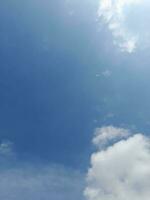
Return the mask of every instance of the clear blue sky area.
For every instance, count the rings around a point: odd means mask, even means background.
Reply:
[[[121,52],[113,45],[111,33],[106,28],[101,26],[96,20],[98,1],[77,1],[43,0],[12,1],[6,0],[0,2],[0,101],[0,141],[7,140],[13,142],[15,149],[20,159],[38,159],[44,162],[48,162],[60,164],[77,168],[80,164],[85,170],[92,149],[91,144],[94,129],[101,126],[108,125],[122,126],[148,132],[150,124],[149,117],[150,117],[149,102],[150,98],[148,85],[150,84],[148,69],[149,65],[149,52],[145,51],[135,53],[130,55]]]

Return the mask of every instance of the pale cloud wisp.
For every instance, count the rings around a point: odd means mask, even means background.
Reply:
[[[147,0],[100,0],[99,8],[98,12],[98,16],[106,25],[107,23],[108,28],[112,33],[114,40],[113,38],[113,43],[118,46],[119,46],[120,50],[125,52],[132,53],[138,48],[145,48],[145,47],[150,45],[148,41],[149,41],[150,31],[149,24],[150,14],[150,2]]]

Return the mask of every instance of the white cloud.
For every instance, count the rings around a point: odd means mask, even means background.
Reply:
[[[150,35],[149,22],[150,16],[149,12],[150,6],[150,2],[147,0],[100,0],[98,15],[100,19],[103,19],[104,23],[108,25],[108,29],[111,31],[114,38],[114,44],[118,45],[122,51],[126,51],[126,52],[130,53],[134,52],[137,47],[142,46],[146,46],[149,40],[148,39]]]
[[[134,134],[136,135],[130,136],[126,140],[122,140],[111,145],[105,150],[99,150],[91,155],[91,167],[88,172],[87,177],[87,186],[84,192],[85,196],[86,196],[87,200],[149,200],[150,194],[149,185],[150,187],[150,140],[145,136],[141,134]],[[99,140],[99,145],[101,145],[101,140]],[[125,131],[122,129],[123,133]]]
[[[95,137],[93,138],[93,142],[95,145],[100,147],[104,145],[113,140],[117,140],[119,139],[126,138],[131,134],[129,130],[121,128],[116,128],[112,126],[105,126],[107,127],[97,128],[95,131]]]

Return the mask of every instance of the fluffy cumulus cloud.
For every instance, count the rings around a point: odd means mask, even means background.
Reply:
[[[100,0],[99,8],[98,13],[99,18],[103,20],[105,24],[107,24],[110,31],[111,31],[114,38],[114,44],[118,45],[122,51],[125,51],[130,53],[134,52],[137,47],[144,48],[148,45],[149,46],[150,45],[148,41],[149,41],[150,31],[149,27],[150,11],[149,13],[150,8],[150,4],[149,0]]]
[[[87,178],[87,186],[84,192],[87,200],[139,200],[149,200],[150,194],[149,186],[150,186],[150,139],[142,134],[137,134],[131,135],[127,130],[113,127],[113,128],[108,127],[100,130],[99,132],[101,139],[97,139],[96,145],[100,147],[97,152],[93,153],[91,157],[91,166],[88,171]],[[103,139],[106,140],[105,138],[113,138],[119,136],[118,141],[110,144],[110,140],[108,141],[108,145],[106,149],[101,149],[101,143]],[[128,133],[128,138],[124,139],[120,138],[125,135]],[[98,138],[97,133],[95,138]],[[110,133],[112,128],[112,134]]]
[[[6,141],[8,142],[3,142],[0,146],[0,199],[5,200],[46,200],[71,200],[69,199],[76,200],[76,199],[80,200],[84,199],[82,193],[84,185],[84,176],[79,172],[75,170],[71,169],[66,169],[65,167],[48,164],[35,163],[31,161],[29,162],[22,162],[17,159],[17,155],[13,150],[13,143]]]

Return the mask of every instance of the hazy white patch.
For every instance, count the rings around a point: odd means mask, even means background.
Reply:
[[[99,120],[95,119],[94,118],[93,123],[97,124],[95,123],[98,123],[98,121]]]
[[[100,73],[99,75],[97,72],[96,77],[100,77]]]
[[[10,156],[14,155],[13,147],[13,143],[9,141],[3,141],[0,145],[0,156]]]
[[[82,173],[77,170],[67,168],[46,163],[35,163],[31,161],[26,163],[26,161],[22,162],[14,158],[15,153],[12,148],[13,144],[10,142],[3,142],[0,146],[0,199],[5,200],[50,200],[48,199],[57,200],[77,200],[75,199],[81,200],[83,199],[84,177]]]
[[[115,114],[111,112],[109,113],[107,113],[104,117],[104,121],[106,121],[114,118],[115,116]]]
[[[101,19],[105,22],[104,23],[108,25],[108,29],[111,31],[114,38],[114,44],[118,45],[120,47],[121,51],[125,51],[129,53],[130,53],[134,52],[137,47],[143,48],[144,47],[148,45],[150,45],[149,41],[150,31],[149,25],[150,13],[150,2],[147,0],[100,0],[98,15],[100,19]]]
[[[112,72],[111,71],[107,69],[108,70],[103,71],[102,74],[105,78],[106,76],[106,78],[111,76],[112,74]]]
[[[71,16],[72,16],[76,13],[75,12],[74,10],[70,10],[68,14]]]
[[[82,176],[78,172],[57,167],[47,166],[35,166],[31,164],[20,167],[16,167],[6,170],[1,170],[0,173],[0,199],[7,200],[34,200],[32,199],[40,200],[42,199],[47,200],[51,199],[56,200],[68,200],[72,199],[74,200],[78,199],[81,200],[82,198],[83,182]]]
[[[105,150],[98,149],[98,151],[92,154],[91,159],[91,166],[88,171],[87,178],[87,186],[84,192],[84,194],[87,200],[142,200],[149,200],[150,194],[149,185],[150,187],[150,141],[147,137],[142,134],[136,134],[132,136],[129,136],[126,140],[122,140],[113,144],[108,146]],[[118,130],[122,136],[125,130],[119,128]],[[101,145],[101,139],[97,139],[96,145]],[[118,129],[114,127],[113,129]]]
[[[73,1],[69,0],[65,0],[64,2],[66,6],[67,10],[69,16],[72,17],[74,16],[76,12],[75,11],[75,7]]]
[[[111,141],[114,140],[124,138],[126,138],[131,134],[129,130],[121,128],[117,128],[112,126],[105,126],[107,127],[97,128],[95,131],[95,137],[93,139],[93,143],[97,146],[101,147],[102,145],[106,144]]]
[[[115,114],[113,113],[109,113],[106,115],[106,119],[110,118],[114,118]]]

